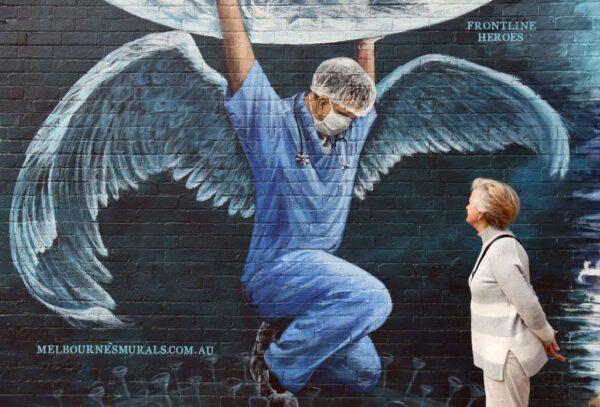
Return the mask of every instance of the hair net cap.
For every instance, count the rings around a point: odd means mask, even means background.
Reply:
[[[321,63],[315,72],[310,89],[316,94],[320,96],[326,96],[331,100],[357,116],[363,116],[369,113],[375,103],[376,97],[376,88],[373,80],[354,59],[343,57],[339,57],[326,60]]]

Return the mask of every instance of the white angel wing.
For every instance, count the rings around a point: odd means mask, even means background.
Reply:
[[[380,174],[386,174],[402,157],[420,153],[440,153],[452,150],[465,152],[501,150],[511,144],[522,145],[541,155],[548,161],[551,174],[558,174],[562,177],[567,171],[569,160],[568,133],[559,114],[529,88],[521,83],[517,78],[464,60],[442,55],[426,55],[399,67],[377,85],[377,105],[378,117],[373,130],[363,149],[357,173],[354,194],[362,200],[380,179]]]
[[[336,42],[385,35],[423,28],[446,21],[467,13],[489,2],[490,0],[331,0],[241,0],[240,4],[247,32],[252,43],[283,44],[311,44]],[[202,35],[220,38],[222,34],[214,0],[105,0],[109,3],[139,17],[176,29]]]
[[[74,85],[46,120],[30,145],[16,184],[11,208],[10,239],[13,261],[30,293],[47,307],[61,314],[73,325],[80,326],[87,320],[107,326],[119,326],[125,323],[112,313],[116,303],[100,284],[109,282],[112,276],[97,257],[109,254],[101,238],[97,221],[99,207],[107,207],[110,200],[117,200],[121,191],[134,189],[150,175],[169,170],[176,181],[185,178],[188,189],[197,188],[197,200],[204,201],[212,198],[216,207],[228,203],[229,214],[239,213],[246,218],[254,212],[254,188],[251,172],[222,104],[226,83],[222,76],[205,64],[191,36],[181,31],[149,35],[125,45],[109,54]]]

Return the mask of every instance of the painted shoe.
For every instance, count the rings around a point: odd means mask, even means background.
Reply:
[[[300,407],[296,398],[292,393],[285,390],[275,375],[271,374],[264,359],[264,354],[270,344],[278,332],[268,322],[263,322],[259,328],[254,346],[252,352],[250,362],[250,372],[252,377],[259,387],[259,391],[262,396],[268,399],[269,403],[269,407]]]
[[[250,373],[255,382],[259,383],[261,380],[261,374],[264,369],[267,369],[264,359],[264,354],[275,336],[275,330],[268,322],[262,322],[258,330],[254,346],[251,353],[250,366]]]

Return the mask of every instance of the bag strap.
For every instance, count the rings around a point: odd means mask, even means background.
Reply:
[[[471,274],[470,279],[471,281],[474,276],[480,264],[483,259],[489,248],[496,240],[507,237],[512,238],[513,238],[521,243],[519,239],[512,235],[508,234],[502,234],[493,239],[485,248],[483,252]]]

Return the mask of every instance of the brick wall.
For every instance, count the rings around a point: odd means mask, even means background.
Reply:
[[[435,53],[457,57],[518,77],[559,113],[569,128],[570,168],[564,179],[548,177],[545,162],[523,146],[512,145],[498,152],[418,154],[403,158],[363,201],[353,199],[343,241],[336,254],[368,271],[386,284],[395,305],[384,325],[371,335],[381,356],[385,354],[385,377],[375,394],[360,397],[324,392],[315,399],[315,405],[383,405],[394,398],[416,406],[426,385],[432,386],[424,405],[440,405],[448,401],[450,375],[459,378],[463,385],[450,401],[450,405],[485,405],[473,385],[482,383],[481,371],[473,367],[470,343],[468,274],[482,245],[479,236],[464,220],[471,179],[488,176],[511,184],[520,194],[523,209],[511,228],[522,241],[529,254],[533,284],[569,361],[564,365],[552,360],[532,380],[532,406],[585,406],[596,396],[598,364],[598,281],[591,277],[577,279],[588,260],[588,272],[599,258],[598,251],[598,4],[590,2],[525,1],[488,4],[460,18],[419,30],[390,35],[377,44],[377,75],[379,79],[418,56]],[[0,220],[4,237],[0,250],[0,319],[4,331],[0,338],[0,404],[13,406],[96,405],[100,397],[106,405],[127,405],[128,395],[139,402],[147,388],[148,400],[169,405],[158,384],[160,372],[171,373],[167,395],[175,406],[181,394],[192,405],[247,405],[252,387],[227,378],[245,379],[244,367],[261,319],[242,299],[240,278],[250,242],[253,220],[228,215],[227,210],[196,201],[195,193],[166,173],[151,176],[137,191],[128,191],[99,211],[98,222],[109,256],[103,260],[114,279],[104,286],[117,304],[116,314],[136,318],[138,326],[116,329],[76,328],[32,297],[15,267],[9,240],[9,222],[15,184],[34,135],[72,85],[112,51],[147,34],[172,30],[129,14],[101,0],[0,0]],[[277,93],[284,98],[307,89],[317,64],[333,56],[355,56],[355,42],[322,45],[255,45],[254,50]],[[198,355],[53,354],[51,348],[40,354],[40,345],[194,345]],[[478,32],[466,29],[469,21],[534,20],[536,30],[524,33],[522,42],[479,42]],[[210,37],[193,36],[207,63],[222,74],[226,69],[221,41]],[[196,400],[192,378],[203,376]],[[127,391],[118,377],[125,365]]]

